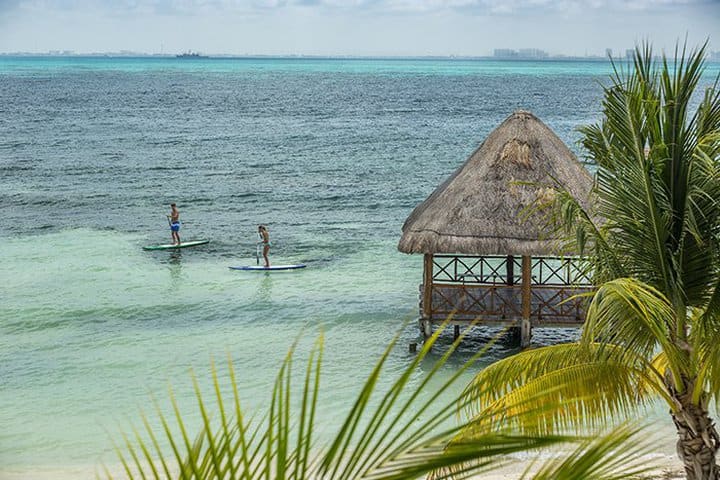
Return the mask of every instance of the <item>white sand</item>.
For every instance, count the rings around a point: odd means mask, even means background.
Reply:
[[[685,480],[679,460],[675,457],[662,454],[652,454],[643,458],[655,467],[641,477],[644,480]],[[527,461],[518,461],[496,471],[479,476],[478,480],[517,480],[525,471],[531,462],[530,460]]]
[[[101,473],[100,478],[103,478],[101,466],[90,465],[59,468],[44,467],[25,470],[0,469],[0,480],[73,480],[92,479],[96,478],[96,472]],[[657,467],[641,478],[645,480],[681,480],[685,478],[681,470],[681,465],[676,457],[664,454],[657,453],[645,457],[646,461]],[[509,458],[509,464],[496,471],[479,476],[477,480],[517,480],[534,460],[538,460],[538,456],[522,458]],[[124,478],[121,465],[111,466],[111,472],[115,478]],[[539,456],[541,462],[544,456]]]

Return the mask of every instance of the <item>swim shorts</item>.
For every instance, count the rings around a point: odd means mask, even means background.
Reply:
[[[173,222],[171,225],[171,231],[174,232],[178,232],[180,229],[180,222]]]

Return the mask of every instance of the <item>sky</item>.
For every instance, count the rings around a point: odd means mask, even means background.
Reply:
[[[208,54],[403,56],[490,56],[495,48],[540,48],[552,54],[577,55],[604,55],[606,47],[618,54],[646,39],[658,50],[672,51],[678,41],[696,45],[710,39],[710,50],[720,51],[720,0],[329,0],[0,0],[0,52],[45,52],[53,50],[69,50],[79,53],[128,51],[173,54],[191,50]]]

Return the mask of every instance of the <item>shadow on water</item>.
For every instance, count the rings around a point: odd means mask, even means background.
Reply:
[[[470,360],[480,351],[484,351],[483,355],[477,360],[477,365],[481,367],[486,366],[500,359],[516,354],[521,350],[516,342],[500,328],[492,328],[475,326],[470,332],[466,332],[456,350],[447,361],[447,365],[454,369],[458,368]],[[452,325],[440,334],[431,351],[423,363],[423,368],[429,368],[445,354],[452,346],[455,340]]]
[[[477,360],[477,365],[481,367],[486,366],[498,360],[512,356],[523,351],[519,344],[519,340],[513,332],[499,327],[476,326],[466,333],[453,355],[448,359],[447,364],[453,368],[459,368],[480,351],[484,350],[484,354]],[[579,329],[569,328],[534,328],[531,348],[535,348],[577,341],[580,334]],[[440,335],[423,364],[423,368],[429,368],[452,347],[454,341],[453,328],[448,326]]]

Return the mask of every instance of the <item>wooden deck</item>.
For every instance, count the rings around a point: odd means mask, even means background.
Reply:
[[[459,327],[475,322],[479,325],[513,327],[519,327],[521,334],[521,345],[529,345],[532,327],[580,327],[584,322],[589,295],[594,289],[587,274],[586,266],[578,258],[546,257],[481,256],[425,255],[424,265],[424,280],[420,287],[420,326],[426,338],[431,334],[433,326],[446,321],[455,326],[455,336],[459,331]]]
[[[451,318],[450,324],[466,325],[475,320],[481,325],[506,326],[518,325],[522,317],[521,285],[470,285],[433,283],[432,288],[432,304],[430,320],[435,324]],[[584,321],[587,298],[575,296],[593,291],[591,286],[574,287],[547,285],[537,285],[531,288],[530,318],[531,326],[580,326]],[[421,316],[423,311],[423,297],[424,285],[420,284],[420,310]]]

